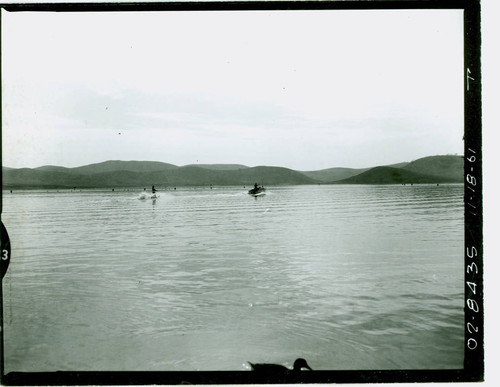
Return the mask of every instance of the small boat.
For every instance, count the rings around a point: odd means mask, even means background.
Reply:
[[[252,195],[256,196],[254,195],[264,194],[265,190],[266,191],[264,187],[263,186],[259,186],[255,185],[254,188],[253,188],[248,191],[248,194]]]

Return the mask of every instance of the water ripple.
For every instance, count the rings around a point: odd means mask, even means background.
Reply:
[[[283,363],[296,356],[306,357],[314,369],[459,368],[463,361],[463,186],[329,186],[269,187],[269,194],[256,200],[240,187],[226,187],[222,189],[184,188],[163,193],[157,201],[137,200],[140,192],[91,190],[79,192],[27,191],[5,196],[2,220],[7,227],[12,241],[13,257],[4,285],[6,371],[49,371],[57,369],[97,369],[188,370],[241,369],[249,358]]]

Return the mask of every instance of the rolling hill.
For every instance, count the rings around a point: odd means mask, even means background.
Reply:
[[[171,164],[161,162],[143,161],[129,161],[111,160],[100,163],[92,164],[80,167],[71,168],[71,173],[86,174],[91,174],[122,171],[138,172],[140,173],[160,171],[175,169],[179,168],[178,166]]]
[[[178,166],[168,163],[145,161],[122,161],[114,160],[73,168],[48,165],[36,168],[14,168],[2,167],[2,178],[3,188],[69,188],[148,187],[154,184],[159,187],[226,185],[252,185],[256,183],[266,185],[329,184],[380,184],[431,183],[463,182],[463,158],[459,156],[432,156],[416,160],[410,163],[402,163],[389,166],[380,166],[369,169],[333,168],[317,171],[300,172],[288,168],[263,166],[252,167],[236,164],[209,164]]]
[[[244,169],[248,168],[250,167],[244,165],[238,164],[191,164],[185,166],[192,166],[206,169],[215,170],[222,170],[226,171]]]
[[[369,170],[371,168],[357,168],[359,169],[336,167],[338,168],[331,168],[315,171],[302,171],[302,173],[311,178],[319,181],[325,183],[329,183],[337,181],[346,179],[353,176],[358,175],[364,172]],[[399,164],[388,165],[388,167],[402,168],[409,164],[408,162],[397,163]]]
[[[49,165],[45,165],[47,166],[43,166],[35,168],[34,169],[34,170],[48,172],[54,172],[71,173],[72,169],[70,168],[57,166]]]
[[[462,156],[446,155],[444,156],[431,156],[418,159],[405,166],[404,169],[409,171],[435,176],[446,176],[459,181],[463,181],[463,175],[464,161]]]
[[[436,176],[419,173],[404,169],[405,168],[381,167],[376,167],[357,175],[343,180],[332,182],[335,184],[418,184],[441,183],[451,183],[460,182],[453,178],[440,176]]]
[[[89,173],[89,168],[59,169],[55,168],[41,169],[3,169],[3,188],[70,188],[75,187],[84,188],[117,187],[148,187],[152,185],[173,187],[178,186],[240,185],[252,185],[256,182],[268,185],[291,184],[312,184],[317,182],[300,173],[286,168],[276,167],[258,167],[234,170],[214,170],[191,166],[184,166],[148,172],[139,172],[131,170],[120,170]]]
[[[359,174],[368,170],[369,168],[360,169],[346,168],[338,167],[336,168],[331,168],[315,171],[302,171],[301,173],[315,180],[317,180],[323,183],[328,183],[345,179]]]

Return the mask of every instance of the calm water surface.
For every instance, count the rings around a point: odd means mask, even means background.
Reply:
[[[157,200],[138,200],[141,190],[25,191],[3,192],[3,220],[12,242],[12,261],[3,283],[5,330],[5,371],[104,370],[248,370],[247,361],[280,363],[291,366],[296,357],[305,357],[313,369],[366,369],[463,368],[463,185],[382,186],[333,186],[270,187],[265,196],[253,198],[242,187],[208,188],[184,188],[162,192]]]

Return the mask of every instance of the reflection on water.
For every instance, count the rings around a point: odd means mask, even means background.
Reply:
[[[2,218],[12,241],[12,261],[4,281],[5,353],[6,371],[102,370],[248,370],[247,361],[280,363],[290,366],[296,357],[305,357],[313,369],[365,369],[462,368],[463,355],[463,185],[423,186],[302,186],[269,188],[265,196],[254,198],[240,187],[188,188],[162,192],[157,200],[138,200],[140,191],[30,191],[5,193]]]

